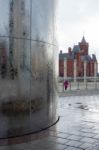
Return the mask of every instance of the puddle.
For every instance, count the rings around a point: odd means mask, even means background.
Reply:
[[[71,104],[67,104],[70,106],[71,106]]]
[[[77,104],[76,107],[77,108],[85,110],[89,110],[88,105],[85,105],[80,102],[76,102],[75,104]]]
[[[76,102],[76,104],[83,104],[80,102]]]
[[[89,110],[88,106],[87,105],[83,105],[83,104],[77,107],[77,108],[85,110]]]
[[[71,106],[74,108],[76,108],[84,110],[89,110],[88,105],[84,105],[84,104],[80,102],[76,102],[73,106],[70,102],[68,105],[68,107],[72,107]],[[75,105],[76,103],[76,107]]]

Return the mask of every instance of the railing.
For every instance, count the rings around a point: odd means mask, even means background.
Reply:
[[[70,91],[81,90],[98,90],[99,88],[99,77],[87,77],[85,78],[81,77],[77,77],[75,81],[74,78],[65,78],[59,77],[58,82],[58,91],[60,92],[64,92],[65,91],[64,88],[64,80],[67,80],[69,84],[66,91]]]

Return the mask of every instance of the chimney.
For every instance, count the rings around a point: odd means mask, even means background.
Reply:
[[[60,54],[62,54],[62,50],[60,50]]]
[[[71,54],[72,51],[70,46],[68,49],[68,54]]]

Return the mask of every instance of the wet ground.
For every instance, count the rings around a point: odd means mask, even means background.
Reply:
[[[1,147],[0,145],[0,150],[99,150],[99,95],[91,95],[89,94],[85,96],[75,96],[73,95],[69,96],[65,96],[66,94],[65,92],[64,94],[60,96],[58,101],[57,112],[60,117],[60,119],[58,123],[49,129],[41,132],[34,135],[30,135],[18,138],[11,139],[7,140],[2,140],[0,141]],[[9,146],[5,146],[3,145],[9,144]]]

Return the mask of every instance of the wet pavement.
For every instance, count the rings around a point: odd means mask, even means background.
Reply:
[[[76,96],[70,95],[72,96],[66,96],[66,92],[65,94],[61,95],[58,100],[57,112],[60,117],[60,119],[58,123],[50,128],[50,129],[42,131],[42,132],[35,134],[7,140],[1,140],[0,143],[0,150],[99,150],[99,95],[90,95]],[[10,144],[7,146],[3,146],[7,144]]]

